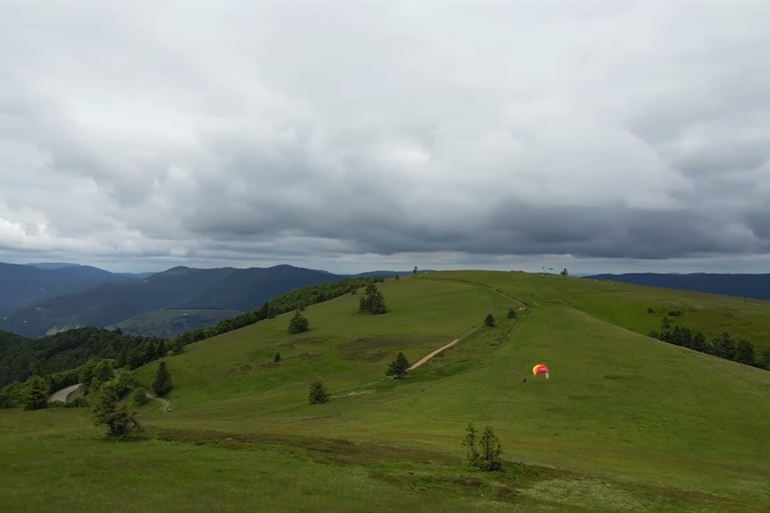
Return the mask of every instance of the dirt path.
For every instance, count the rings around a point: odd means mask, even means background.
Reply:
[[[82,385],[79,383],[65,388],[58,391],[52,394],[48,397],[47,402],[50,403],[57,401],[66,402],[67,396],[71,393],[78,389]]]
[[[422,365],[441,352],[458,343],[461,340],[458,338],[447,344],[433,351],[418,361],[408,368],[408,370],[412,370]]]
[[[528,305],[522,301],[496,288],[481,282],[470,280],[455,278],[445,278],[429,277],[426,279],[438,280],[442,280],[462,282],[471,284],[485,288],[494,292],[501,296],[514,302],[519,306],[519,311],[526,309]]]
[[[154,400],[158,401],[162,404],[164,413],[165,412],[169,412],[170,410],[170,405],[169,401],[166,400],[155,396],[150,394],[149,392],[146,392],[146,396],[152,400]]]

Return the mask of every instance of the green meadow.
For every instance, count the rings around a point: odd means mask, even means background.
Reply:
[[[648,338],[670,308],[683,311],[671,322],[702,329],[709,337],[723,330],[750,339],[757,348],[770,344],[770,303],[719,296],[517,272],[455,271],[431,273],[378,283],[389,310],[385,315],[358,314],[358,301],[363,291],[306,308],[310,331],[292,336],[286,331],[292,312],[186,346],[184,354],[165,357],[175,387],[167,397],[173,411],[164,414],[158,401],[134,409],[147,434],[130,441],[108,441],[103,427],[94,427],[90,408],[50,408],[36,411],[0,410],[0,511],[214,511],[629,512],[770,512],[770,372]],[[469,422],[479,430],[491,425],[503,448],[504,472],[484,472],[465,465],[461,443]],[[411,362],[456,339],[460,341],[397,381],[386,377],[386,367],[401,350]],[[309,385],[315,377],[324,380],[332,397],[329,403],[309,405]],[[157,360],[133,372],[149,388],[158,365]],[[531,374],[536,363],[548,364],[551,379]],[[489,312],[496,316],[497,326],[487,328],[482,321]],[[511,306],[518,312],[514,320],[505,316]]]

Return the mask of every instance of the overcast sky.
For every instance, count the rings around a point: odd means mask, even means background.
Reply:
[[[679,271],[770,272],[770,3],[728,2],[553,2],[447,3],[193,2],[187,3],[7,2],[0,4],[0,262],[75,261],[117,270],[161,270],[173,265],[246,267],[288,263],[340,272],[385,269],[473,267],[534,270],[543,265],[575,271]]]

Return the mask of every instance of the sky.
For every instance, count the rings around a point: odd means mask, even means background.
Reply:
[[[569,269],[571,273],[614,272],[770,272],[770,3],[752,2],[356,2],[159,2],[109,3],[5,2],[0,4],[0,261],[15,263],[47,261],[81,262],[116,271],[159,271],[179,264],[194,267],[260,267],[283,263],[338,272],[410,268]]]

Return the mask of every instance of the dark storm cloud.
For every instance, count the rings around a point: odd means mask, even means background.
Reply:
[[[164,258],[216,262],[326,258],[348,263],[359,257],[382,266],[407,254],[440,252],[463,264],[501,262],[506,256],[570,255],[583,258],[660,259],[768,254],[770,237],[770,67],[765,53],[770,41],[770,7],[766,4],[532,4],[297,4],[159,4],[141,10],[130,4],[71,3],[55,5],[0,5],[0,250],[6,256],[21,252],[98,259]]]

